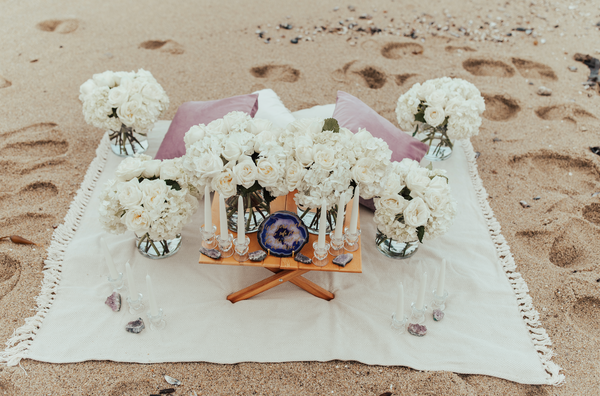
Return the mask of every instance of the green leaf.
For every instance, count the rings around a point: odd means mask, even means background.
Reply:
[[[425,229],[424,226],[420,226],[418,227],[417,228],[417,235],[420,243],[423,243],[423,238],[425,233]]]
[[[265,188],[263,188],[263,196],[265,200],[269,205],[276,197],[272,196],[270,192]]]
[[[413,132],[412,136],[415,137],[416,133],[417,134],[419,126],[417,125],[414,132]]]
[[[424,112],[420,112],[416,114],[415,115],[415,121],[417,121],[425,123]]]
[[[172,188],[172,189],[177,191],[181,190],[181,186],[179,185],[177,181],[171,180],[165,180],[165,184],[166,184]]]
[[[237,189],[238,195],[244,195],[255,192],[261,189],[262,187],[258,182],[257,180],[251,187],[247,189],[240,185],[238,185]]]
[[[328,118],[324,120],[324,123],[322,131],[332,131],[335,133],[339,133],[339,128],[340,130],[339,124],[337,120],[333,118]]]

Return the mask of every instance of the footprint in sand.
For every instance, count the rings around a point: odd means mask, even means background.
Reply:
[[[588,157],[576,158],[569,155],[547,150],[541,150],[513,156],[509,164],[514,170],[515,176],[531,181],[531,186],[541,193],[543,190],[560,192],[566,195],[576,196],[582,194],[586,195],[596,191],[600,191],[600,173],[599,166]]]
[[[65,19],[63,20],[53,19],[51,20],[47,20],[39,23],[35,26],[40,30],[48,32],[55,32],[63,34],[73,33],[79,26],[79,21],[76,19]]]
[[[107,396],[120,396],[133,395],[150,394],[154,394],[158,393],[156,387],[145,381],[123,381],[118,383],[114,386],[108,391]]]
[[[251,75],[257,78],[266,79],[270,81],[278,81],[291,83],[295,83],[299,79],[301,74],[299,70],[292,67],[288,65],[265,65],[261,66],[257,66],[253,67],[249,70]]]
[[[593,203],[583,208],[582,213],[583,217],[590,222],[600,226],[600,203]]]
[[[59,192],[58,188],[53,183],[45,181],[37,181],[26,186],[18,192],[0,194],[0,200],[3,204],[0,213],[0,218],[14,212],[13,207],[17,207],[29,203],[35,203],[36,207],[43,203],[48,201],[57,196]]]
[[[497,60],[481,59],[470,58],[463,62],[463,68],[473,75],[480,76],[509,77],[514,76],[515,70],[510,66],[503,62]]]
[[[392,59],[396,60],[408,55],[418,55],[423,54],[424,48],[420,44],[409,42],[393,42],[386,44],[382,47],[381,52],[382,56],[388,59]]]
[[[357,60],[346,63],[341,69],[335,70],[332,74],[332,78],[336,81],[346,83],[358,82],[362,85],[372,89],[379,89],[383,87],[387,81],[388,75],[378,68],[371,66],[364,66],[356,65]]]
[[[394,76],[395,83],[399,86],[401,86],[405,84],[408,80],[413,78],[414,77],[418,76],[418,74],[414,73],[407,73],[405,74],[399,74]]]
[[[526,78],[537,79],[537,78],[545,80],[559,80],[554,72],[549,66],[536,62],[518,58],[512,58],[512,62],[522,76]]]
[[[526,245],[526,249],[524,249],[524,254],[536,257],[542,257],[547,255],[553,242],[553,234],[551,231],[541,230],[522,230],[524,231],[519,231],[515,234],[519,241]]]
[[[486,109],[482,115],[484,118],[495,121],[506,121],[510,119],[515,118],[521,109],[517,101],[506,94],[489,95],[482,92],[482,95],[485,101]]]
[[[578,328],[583,332],[597,339],[600,339],[600,326],[597,325],[600,323],[600,299],[594,296],[583,296],[578,298],[569,311],[569,316],[576,326]]]
[[[535,114],[540,118],[544,120],[562,120],[574,123],[577,123],[581,119],[587,118],[588,119],[596,119],[596,117],[578,105],[573,103],[574,104],[564,104],[541,107],[535,110]]]
[[[4,77],[0,75],[0,89],[5,88],[7,88],[11,86],[13,84],[8,80],[4,78]]]
[[[455,46],[449,45],[445,47],[445,51],[448,52],[475,52],[478,50],[471,48],[473,47],[465,46]]]
[[[20,278],[21,270],[21,263],[17,260],[4,253],[0,253],[0,300],[7,294],[12,291]],[[9,242],[0,242],[0,244],[5,243],[11,243]],[[0,390],[2,390],[1,386]]]
[[[597,263],[600,258],[600,229],[584,220],[576,218],[572,218],[565,224],[561,227],[560,232],[553,242],[549,255],[549,260],[555,265],[565,268],[581,268],[588,267]]]
[[[7,395],[17,395],[17,391],[13,385],[6,379],[2,379],[4,380],[0,380],[0,394]]]
[[[175,55],[179,55],[184,53],[185,51],[181,45],[175,41],[170,39],[165,41],[157,40],[150,40],[143,42],[138,46],[141,48],[151,50],[159,50],[162,52],[169,53]]]
[[[29,158],[38,158],[59,156],[67,152],[69,144],[62,136],[55,123],[47,122],[32,125],[16,130],[7,132],[0,134],[0,151],[4,160],[20,160],[26,156]]]

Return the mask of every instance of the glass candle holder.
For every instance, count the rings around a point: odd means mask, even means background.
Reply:
[[[432,293],[433,295],[433,302],[432,300],[431,306],[433,310],[437,310],[444,311],[445,309],[445,303],[447,299],[448,295],[448,291],[445,291],[439,295],[437,289],[434,289]]]
[[[130,295],[129,297],[129,294],[126,298],[129,307],[129,311],[131,314],[135,314],[137,315],[143,312],[144,307],[143,300],[142,301],[143,295],[139,292],[136,300],[132,300]]]
[[[329,253],[333,256],[338,256],[342,254],[344,254],[344,238],[336,238],[334,235],[333,237],[330,233],[330,244]]]
[[[349,228],[347,226],[344,231],[345,249],[346,251],[353,252],[358,250],[359,246],[359,239],[361,232],[360,228],[357,228],[356,233],[353,233],[349,232]]]
[[[166,323],[163,317],[163,311],[161,307],[158,311],[157,315],[152,315],[150,311],[147,312],[148,320],[149,318],[150,326],[151,330],[159,330],[163,329],[166,325]]]
[[[314,253],[312,263],[318,267],[322,267],[328,264],[329,260],[328,259],[328,254],[330,245],[326,243],[324,247],[323,248],[319,248],[318,246],[318,242],[314,242],[313,245]]]
[[[233,256],[235,248],[234,249],[233,240],[233,235],[230,233],[228,233],[228,238],[226,239],[222,239],[220,234],[218,238],[217,236],[218,247],[222,258],[225,258]]]
[[[124,285],[123,275],[124,274],[119,272],[118,275],[119,276],[115,279],[111,278],[110,274],[107,278],[110,284],[112,285],[113,289],[114,290],[118,290],[122,289]]]
[[[397,331],[401,334],[405,332],[408,322],[408,318],[405,314],[402,318],[398,318],[394,312],[392,315],[391,323],[390,325],[392,329]]]
[[[233,239],[234,248],[235,252],[234,253],[234,258],[239,262],[243,262],[248,260],[248,257],[250,240],[248,236],[245,236],[245,241],[241,244],[237,237]]]
[[[412,312],[411,315],[409,322],[411,324],[422,324],[425,320],[425,312],[426,308],[425,304],[421,310],[417,308],[415,303],[413,302],[411,305]]]
[[[216,232],[216,227],[214,224],[211,228],[207,230],[204,226],[200,229],[202,237],[202,245],[208,249],[212,249],[217,247]]]

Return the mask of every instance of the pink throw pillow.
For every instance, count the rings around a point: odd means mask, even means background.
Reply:
[[[363,128],[367,130],[375,137],[383,139],[389,146],[392,151],[391,160],[399,162],[406,157],[420,162],[429,149],[429,146],[399,129],[363,102],[354,96],[342,91],[338,91],[336,104],[333,116],[338,122],[340,126],[347,128],[356,134],[359,128]],[[374,210],[374,205],[372,200],[365,200],[361,199],[361,204]]]
[[[240,111],[248,113],[253,118],[258,109],[258,94],[249,94],[211,101],[201,101],[185,102],[179,107],[156,155],[154,159],[170,159],[180,157],[185,154],[185,144],[183,139],[185,134],[192,126],[200,124],[208,124],[212,121],[223,117],[231,111]]]

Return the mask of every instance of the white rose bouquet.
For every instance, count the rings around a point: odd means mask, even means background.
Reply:
[[[401,128],[407,131],[414,131],[413,136],[417,135],[421,141],[428,144],[430,148],[426,158],[432,160],[442,160],[449,157],[453,146],[451,140],[467,139],[478,134],[482,120],[480,116],[485,109],[485,104],[478,89],[471,83],[461,79],[444,78],[429,80],[422,84],[417,83],[398,99],[396,111],[398,122]]]
[[[375,138],[364,128],[354,135],[349,129],[341,127],[334,118],[328,119],[303,119],[290,123],[282,135],[281,141],[287,156],[285,165],[286,173],[285,182],[289,191],[298,191],[294,198],[296,203],[301,210],[303,219],[308,211],[317,209],[317,214],[305,223],[314,231],[317,227],[320,208],[323,204],[332,212],[328,217],[329,226],[333,227],[332,223],[340,195],[345,193],[348,200],[353,194],[355,186],[360,185],[360,197],[368,199],[380,194],[380,182],[390,161],[392,152],[382,139]]]
[[[193,194],[194,188],[188,184],[187,176],[183,170],[181,159],[167,160],[152,160],[148,155],[137,155],[123,160],[116,171],[116,178],[108,181],[100,197],[100,221],[104,229],[113,234],[120,234],[128,230],[134,231],[139,238],[138,249],[144,242],[146,254],[152,248],[156,256],[169,253],[167,240],[175,239],[181,232],[183,226],[191,220],[191,216],[198,207],[198,202]]]
[[[254,231],[269,213],[269,204],[275,197],[287,194],[288,191],[284,182],[286,155],[279,141],[281,130],[268,121],[261,119],[253,119],[244,112],[235,111],[228,114],[223,118],[215,120],[207,125],[202,124],[192,127],[185,136],[186,153],[183,158],[183,166],[192,183],[198,191],[204,192],[207,185],[226,199],[228,216],[231,228],[235,230],[237,225],[233,215],[237,213],[237,194],[244,198],[244,206],[248,212],[247,231]]]
[[[376,241],[378,246],[387,239],[404,243],[417,241],[429,240],[444,234],[452,223],[456,213],[456,203],[452,196],[445,170],[440,169],[432,170],[431,165],[427,168],[421,167],[417,161],[405,159],[400,162],[394,162],[390,164],[382,181],[383,189],[380,197],[374,199],[375,208],[374,221],[378,228],[378,234]]]
[[[88,124],[111,131],[110,137],[115,154],[125,156],[144,152],[148,145],[145,137],[163,111],[169,107],[169,99],[164,90],[151,73],[143,69],[139,69],[138,72],[117,72],[107,71],[94,76],[81,85],[79,98],[83,105],[83,114]]]

